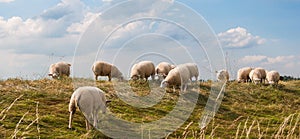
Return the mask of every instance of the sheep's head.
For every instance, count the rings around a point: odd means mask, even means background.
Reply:
[[[169,85],[168,81],[164,80],[161,82],[161,83],[160,87],[164,88],[168,86],[169,86]]]
[[[57,72],[53,72],[55,73],[49,73],[48,76],[50,76],[54,79],[57,79],[59,77],[59,73]]]
[[[138,80],[139,78],[139,76],[137,75],[132,75],[131,78],[133,80]]]
[[[239,78],[237,79],[238,83],[244,82],[244,80]]]

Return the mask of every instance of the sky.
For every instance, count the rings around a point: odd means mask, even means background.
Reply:
[[[300,0],[233,0],[229,1],[221,0],[136,0],[129,1],[119,0],[23,0],[0,0],[0,79],[15,78],[35,79],[46,78],[50,64],[60,61],[66,61],[72,64],[72,76],[93,78],[91,66],[95,60],[103,60],[117,65],[126,77],[128,76],[130,68],[135,62],[143,60],[152,60],[156,64],[162,61],[178,64],[189,62],[197,62],[200,72],[200,78],[213,78],[213,72],[224,68],[228,69],[232,79],[236,78],[237,69],[247,66],[254,67],[262,67],[268,70],[276,70],[282,75],[289,75],[300,78],[300,29]]]

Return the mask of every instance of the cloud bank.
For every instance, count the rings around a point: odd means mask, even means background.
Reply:
[[[221,43],[224,48],[242,48],[256,46],[261,45],[265,43],[266,39],[262,38],[259,36],[255,36],[250,33],[249,33],[247,29],[240,27],[236,27],[238,28],[233,28],[228,30],[224,32],[218,33],[217,35]]]
[[[16,0],[0,0],[0,3],[9,3],[14,1]]]
[[[254,67],[262,67],[269,71],[271,70],[275,70],[279,71],[282,75],[289,75],[298,76],[300,75],[295,75],[295,73],[299,73],[298,70],[300,66],[300,56],[291,55],[281,56],[276,56],[274,57],[262,55],[252,55],[250,56],[245,56],[238,60],[238,63],[239,67],[247,66]]]

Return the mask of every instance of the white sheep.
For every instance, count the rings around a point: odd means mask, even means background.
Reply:
[[[65,75],[65,76],[69,76],[70,74],[70,66],[72,65],[66,62],[56,62],[58,63],[51,64],[49,68],[49,72],[48,76],[50,76],[55,79],[59,78]]]
[[[123,80],[123,76],[122,74],[117,67],[109,63],[102,61],[97,61],[93,64],[92,69],[92,70],[95,76],[95,80],[99,79],[98,78],[98,76],[108,76],[108,80],[111,81],[111,78],[116,78],[122,80]]]
[[[176,86],[180,86],[181,91],[186,91],[187,87],[188,82],[189,84],[190,74],[189,69],[185,66],[187,65],[179,65],[172,69],[166,77],[161,83],[161,86],[159,87],[170,87],[172,86],[174,90]]]
[[[153,62],[149,61],[142,61],[136,64],[134,64],[134,65],[131,69],[131,73],[130,75],[131,79],[135,80],[139,79],[143,79],[145,78],[147,82],[149,76],[151,76],[152,80],[154,80],[155,74],[155,68]]]
[[[253,83],[257,84],[258,83],[263,83],[265,81],[266,77],[266,73],[265,69],[261,68],[256,68],[250,71],[252,72],[249,73],[250,79],[251,79]]]
[[[155,69],[156,74],[160,77],[166,78],[166,77],[168,74],[170,70],[175,68],[175,66],[170,64],[171,63],[166,62],[162,62],[158,64]]]
[[[106,100],[104,91],[103,91],[96,87],[86,86],[84,87],[80,87],[74,91],[74,92],[71,97],[69,105],[69,110],[70,114],[69,121],[69,128],[72,128],[72,123],[73,117],[77,107],[78,107],[81,112],[85,115],[86,120],[86,129],[89,130],[90,128],[90,124],[87,122],[89,121],[93,122],[92,126],[97,127],[99,109],[100,111],[101,109],[102,113],[106,113],[106,106],[108,101]]]
[[[190,80],[192,81],[192,78],[195,77],[196,82],[198,80],[199,72],[197,64],[193,63],[184,63],[186,64],[182,64],[188,68],[190,76]]]
[[[217,73],[217,77],[218,81],[229,81],[229,74],[227,70],[223,69],[224,70],[216,71]]]
[[[272,84],[277,85],[280,79],[280,75],[279,72],[273,70],[268,72],[267,71],[266,80],[267,80],[269,84],[274,85]]]
[[[242,82],[249,82],[250,80],[249,81],[250,78],[249,73],[251,72],[252,68],[250,67],[246,67],[239,69],[237,73],[237,80],[239,83]]]

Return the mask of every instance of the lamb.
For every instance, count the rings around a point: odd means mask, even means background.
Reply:
[[[218,81],[228,81],[229,79],[229,74],[227,70],[223,69],[224,70],[216,71],[217,73],[217,77]]]
[[[258,83],[263,83],[265,81],[266,77],[266,73],[265,69],[261,68],[256,68],[252,70],[251,71],[249,74],[250,77],[253,83],[257,84]]]
[[[149,76],[151,76],[152,80],[154,80],[155,74],[155,68],[153,62],[149,61],[142,61],[134,65],[131,69],[131,74],[130,74],[131,79],[135,80],[139,79],[143,79],[145,78],[147,82]]]
[[[273,70],[269,72],[267,72],[266,79],[267,80],[269,84],[274,85],[278,85],[279,79],[280,81],[280,76],[279,72]]]
[[[81,112],[85,115],[86,120],[86,129],[89,130],[91,125],[87,122],[89,121],[93,122],[92,126],[97,127],[97,123],[99,110],[101,110],[103,114],[106,113],[106,106],[109,101],[106,100],[104,92],[98,88],[96,87],[86,86],[84,87],[80,87],[74,91],[74,92],[71,97],[69,105],[69,113],[70,111],[69,123],[68,128],[72,129],[72,122],[77,106]]]
[[[70,74],[70,66],[72,65],[66,62],[56,62],[58,63],[51,64],[49,68],[49,72],[48,76],[50,76],[55,79],[59,78],[65,75],[66,76],[68,77]]]
[[[166,78],[166,77],[168,74],[170,70],[175,68],[175,66],[170,64],[166,62],[162,62],[158,64],[155,69],[156,74],[160,77]]]
[[[182,64],[187,67],[189,71],[190,79],[192,82],[192,78],[195,77],[196,82],[198,79],[199,73],[198,69],[197,64],[193,63],[184,63],[186,64]]]
[[[239,69],[237,73],[237,79],[238,83],[243,82],[249,82],[250,80],[249,73],[251,72],[252,68],[250,67],[246,67]]]
[[[187,85],[189,82],[190,77],[190,73],[188,67],[185,65],[178,65],[178,66],[171,70],[164,80],[161,83],[160,87],[168,87],[173,86],[173,88],[174,90],[176,86],[180,86],[181,91],[186,91],[187,87]]]
[[[108,76],[108,80],[111,81],[112,78],[116,78],[120,80],[123,80],[123,76],[122,74],[117,67],[109,63],[102,61],[97,61],[93,64],[92,69],[92,70],[95,76],[95,80],[99,79],[98,78],[98,76]]]

